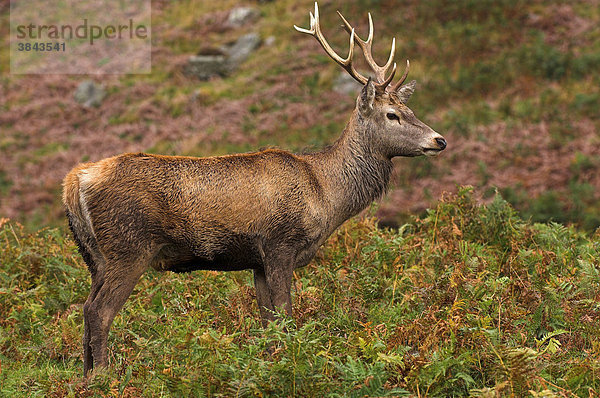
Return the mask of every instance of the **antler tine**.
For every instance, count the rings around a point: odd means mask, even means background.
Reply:
[[[310,12],[310,29],[305,29],[294,25],[294,28],[299,32],[308,34],[316,38],[329,56],[337,63],[341,66],[356,80],[362,84],[367,84],[368,79],[356,71],[352,63],[353,53],[354,55],[355,34],[353,28],[350,33],[350,45],[348,55],[345,59],[339,56],[328,43],[321,32],[320,26],[318,6],[317,2],[315,2],[315,10],[314,15]]]
[[[410,66],[410,63],[408,59],[407,59],[406,63],[406,67],[404,72],[402,76],[398,82],[391,86],[391,90],[394,91],[398,90],[402,84],[403,84],[406,79],[407,78]]]
[[[395,38],[393,38],[391,48],[390,55],[385,65],[379,66],[374,60],[372,53],[372,45],[374,33],[373,23],[371,13],[368,14],[369,24],[369,34],[367,40],[363,40],[356,34],[356,40],[362,51],[369,66],[375,73],[378,84],[379,87],[384,88],[388,85],[391,80],[389,78],[385,78],[385,74],[392,64],[394,59],[395,51]],[[354,29],[341,13],[337,10],[338,15],[343,21],[345,30],[349,33],[354,30]]]
[[[394,77],[395,76],[396,68],[396,63],[394,63],[393,66],[392,71],[388,77],[385,81],[381,82],[380,86],[384,88],[388,86]]]

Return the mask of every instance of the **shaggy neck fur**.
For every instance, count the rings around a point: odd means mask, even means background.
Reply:
[[[387,189],[393,165],[390,159],[374,150],[374,144],[377,132],[370,128],[355,109],[340,138],[331,146],[313,156],[320,159],[315,164],[324,179],[324,183],[331,192],[331,204],[336,218],[344,220],[356,214],[365,208],[373,201],[381,197]]]

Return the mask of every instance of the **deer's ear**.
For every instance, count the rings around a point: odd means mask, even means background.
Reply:
[[[373,107],[376,93],[375,85],[370,77],[367,82],[361,91],[360,95],[358,99],[358,109],[361,115],[367,116],[373,111]]]
[[[400,99],[401,103],[406,104],[411,96],[415,90],[416,86],[416,80],[412,80],[412,81],[402,86],[398,89],[397,93]]]

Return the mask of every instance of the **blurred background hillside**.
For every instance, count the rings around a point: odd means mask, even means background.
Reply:
[[[152,1],[152,73],[147,75],[10,75],[8,65],[9,1],[0,1],[0,216],[8,217],[33,228],[64,223],[60,204],[61,178],[76,164],[130,151],[201,156],[252,151],[271,146],[297,151],[317,150],[335,140],[348,120],[358,89],[344,81],[342,69],[329,59],[314,39],[294,31],[292,24],[306,27],[313,1]],[[438,158],[397,159],[390,192],[382,201],[377,212],[388,224],[401,223],[409,213],[418,213],[433,205],[444,191],[456,191],[458,185],[474,185],[476,194],[485,202],[497,190],[528,219],[572,223],[591,231],[600,225],[600,111],[600,0],[571,1],[477,0],[386,1],[366,0],[343,2],[319,1],[323,31],[338,53],[346,54],[348,38],[334,12],[339,9],[365,38],[367,30],[367,11],[372,13],[375,26],[374,54],[381,63],[387,58],[392,36],[397,38],[397,62],[411,61],[410,79],[418,80],[418,87],[409,104],[419,118],[445,136],[449,148]],[[250,33],[257,33],[261,44],[225,76],[214,76],[204,81],[189,73],[189,57],[200,53],[219,54],[227,45]],[[98,106],[83,106],[74,97],[79,84],[90,79],[105,92]],[[232,21],[232,11],[241,6],[253,8],[247,19]]]

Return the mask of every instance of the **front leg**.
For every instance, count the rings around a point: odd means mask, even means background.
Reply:
[[[265,274],[264,269],[254,269],[254,278],[256,293],[257,302],[261,317],[262,324],[263,328],[266,328],[268,322],[274,320],[274,308],[271,299],[271,292],[268,286]]]
[[[282,252],[272,256],[268,256],[265,260],[264,268],[266,280],[270,293],[271,303],[275,311],[284,309],[288,316],[292,316],[291,288],[294,266],[293,255],[286,255]]]

